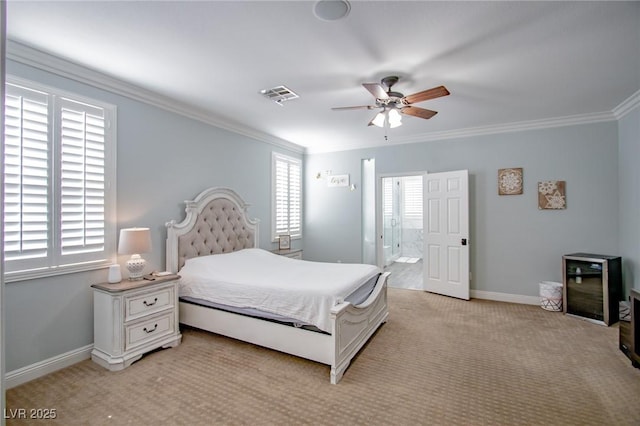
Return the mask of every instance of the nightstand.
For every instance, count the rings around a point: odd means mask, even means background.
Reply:
[[[275,249],[277,250],[272,250],[272,253],[283,256],[287,257],[301,260],[302,258],[302,249]]]
[[[112,371],[122,370],[141,358],[144,353],[158,348],[176,347],[181,341],[178,319],[178,275],[168,275],[151,280],[125,281],[114,284],[104,283],[91,285],[94,290],[94,348],[90,356],[94,362]]]

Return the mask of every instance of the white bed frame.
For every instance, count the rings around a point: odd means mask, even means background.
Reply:
[[[331,335],[322,333],[184,302],[180,302],[179,309],[180,323],[311,360],[331,366],[330,380],[333,385],[338,383],[353,358],[380,326],[386,322],[388,316],[387,293],[387,280],[390,273],[386,272],[379,277],[372,293],[364,302],[356,306],[345,302],[331,308]],[[258,247],[259,239],[259,222],[248,218],[247,211],[248,205],[232,190],[225,188],[211,188],[202,192],[192,201],[186,201],[186,217],[180,224],[173,221],[167,223],[167,270],[178,274],[185,258],[200,255],[216,254],[225,251],[233,251],[251,247]],[[216,246],[208,252],[184,255],[184,251],[180,249],[181,237],[185,236],[200,223],[200,216],[205,209],[210,209],[222,200],[228,207],[229,201],[234,207],[233,211],[240,214],[243,234],[249,231],[252,238],[242,238],[243,242],[232,241],[221,250],[220,245],[220,238],[228,238],[228,230],[211,228],[212,236],[206,236],[203,240],[216,241]]]

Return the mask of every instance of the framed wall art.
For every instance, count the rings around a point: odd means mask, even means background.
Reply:
[[[506,168],[498,170],[498,195],[519,195],[523,193],[523,168]]]
[[[327,176],[327,183],[328,187],[345,187],[349,186],[349,174],[345,174],[341,175],[333,175]]]
[[[279,249],[282,250],[289,250],[290,248],[290,235],[280,235],[279,238]]]
[[[566,196],[565,192],[566,188],[566,181],[543,181],[538,183],[538,208],[542,210],[553,210],[566,209]]]

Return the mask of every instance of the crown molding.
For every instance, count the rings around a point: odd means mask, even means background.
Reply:
[[[601,112],[546,119],[525,121],[493,125],[459,129],[448,131],[426,133],[404,137],[394,138],[390,145],[388,140],[375,146],[369,146],[368,148],[435,141],[452,139],[505,133],[526,131],[593,123],[612,121],[616,121],[618,117],[612,112]],[[307,148],[306,153],[309,154],[350,150],[363,149],[361,146],[356,146],[346,147],[343,145],[340,147],[335,146],[317,150]]]
[[[320,148],[304,147],[262,132],[244,125],[217,117],[212,117],[210,112],[125,82],[95,70],[85,67],[43,51],[12,40],[7,40],[6,58],[11,60],[123,96],[241,135],[297,153],[307,154],[365,149],[361,146],[342,144]],[[419,134],[406,137],[394,138],[392,144],[397,145],[514,132],[533,130],[619,120],[631,111],[640,106],[640,90],[610,111],[537,120],[525,121]],[[381,142],[377,147],[390,145]],[[365,148],[373,148],[377,146],[369,146]]]
[[[435,132],[399,139],[398,143],[413,143],[421,141],[432,141],[474,136],[478,136],[505,133],[526,131],[577,125],[611,121],[615,121],[617,117],[611,112],[601,112],[545,119],[524,121],[462,129],[440,132]]]
[[[639,90],[612,110],[617,119],[620,119],[636,108],[640,107],[640,90]]]
[[[30,66],[82,83],[166,110],[228,131],[298,153],[303,153],[304,149],[300,146],[246,126],[217,117],[212,117],[211,113],[187,104],[115,78],[100,72],[61,58],[46,52],[12,40],[7,40],[6,58]]]

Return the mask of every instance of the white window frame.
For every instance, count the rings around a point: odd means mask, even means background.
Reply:
[[[20,78],[7,75],[6,80],[6,94],[12,93],[11,86],[18,86],[24,89],[37,92],[46,97],[47,105],[48,182],[47,187],[47,247],[45,256],[32,260],[28,259],[4,260],[5,282],[26,280],[102,268],[116,261],[116,158],[117,136],[116,121],[117,111],[116,106]],[[62,238],[62,198],[63,178],[61,162],[63,158],[61,118],[63,109],[69,111],[68,106],[76,106],[75,110],[92,111],[103,111],[104,118],[104,239],[102,244],[98,243],[95,249],[87,253],[68,253],[63,255]],[[91,159],[87,155],[83,150],[83,159]],[[89,141],[88,136],[83,136],[84,142]],[[88,183],[84,177],[82,183]],[[69,178],[65,172],[65,179]],[[7,161],[3,156],[2,161]],[[84,206],[89,204],[80,203]]]
[[[279,235],[290,235],[291,239],[298,239],[302,238],[302,202],[303,198],[302,185],[302,160],[275,152],[272,152],[272,215],[271,226],[272,242],[277,242],[279,239]],[[279,184],[283,184],[287,187],[285,190],[287,199],[286,206],[283,207],[279,200],[280,192],[278,188]],[[282,182],[278,175],[278,165],[287,168],[287,175],[286,184]],[[277,224],[282,221],[282,208],[285,208],[287,217],[285,227]],[[297,173],[297,176],[290,175],[290,173]]]

